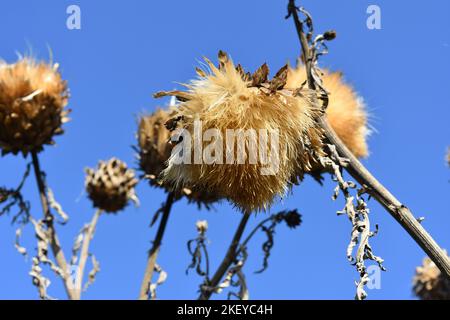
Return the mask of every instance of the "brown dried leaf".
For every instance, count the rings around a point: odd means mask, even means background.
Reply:
[[[281,89],[285,86],[287,79],[288,70],[288,66],[287,64],[284,66],[279,70],[271,81],[270,83],[270,87],[269,89],[273,92]]]
[[[263,83],[267,81],[269,73],[269,68],[267,64],[268,63],[265,63],[257,69],[252,76],[252,86],[259,86]]]

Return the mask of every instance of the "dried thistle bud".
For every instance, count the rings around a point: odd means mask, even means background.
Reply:
[[[197,231],[201,234],[205,234],[208,229],[208,222],[205,220],[198,220],[196,224]]]
[[[321,110],[316,103],[313,93],[308,90],[291,90],[285,88],[287,77],[287,66],[283,67],[272,80],[268,79],[268,67],[265,63],[250,77],[241,66],[235,67],[230,58],[224,58],[223,51],[219,57],[220,69],[205,58],[210,70],[206,76],[201,76],[187,85],[188,90],[184,92],[178,91],[158,93],[157,96],[167,95],[180,96],[186,98],[175,111],[174,117],[182,117],[181,127],[192,139],[190,144],[182,142],[183,154],[191,155],[191,163],[176,163],[174,153],[169,160],[168,168],[164,172],[164,181],[177,186],[193,186],[212,190],[231,201],[239,208],[245,211],[263,210],[269,207],[277,197],[283,197],[291,185],[293,175],[311,170],[312,157],[322,153],[321,132],[315,124]],[[243,133],[244,139],[231,146],[226,140],[229,130],[238,134]],[[262,159],[261,155],[252,158],[259,147],[265,148],[267,159]],[[209,139],[202,139],[201,134],[213,131],[220,134]],[[267,134],[266,144],[257,136],[262,132]],[[200,138],[196,128],[197,122],[201,123]],[[203,160],[207,158],[213,158],[212,162]],[[244,149],[244,159],[240,158]]]
[[[101,209],[108,213],[115,213],[125,208],[130,200],[138,204],[138,199],[135,193],[135,187],[138,182],[132,169],[128,169],[127,165],[123,162],[115,158],[113,158],[108,161],[99,161],[97,168],[95,170],[88,168],[86,172],[85,186],[89,197],[92,200],[94,207]]]
[[[302,223],[301,216],[298,212],[297,210],[287,211],[283,216],[283,219],[289,228],[295,229],[297,227]]]
[[[30,152],[41,152],[44,145],[54,145],[53,136],[63,134],[62,124],[68,121],[67,115],[69,111],[64,109],[68,101],[68,94],[67,83],[62,79],[58,69],[58,64],[50,65],[44,62],[38,62],[30,58],[23,58],[13,64],[9,64],[0,61],[0,148],[3,155],[10,153],[16,154],[21,153],[25,156]]]
[[[427,256],[423,261],[422,266],[417,267],[415,275],[413,281],[413,290],[416,296],[423,300],[450,300],[450,280],[443,275],[434,263]]]
[[[185,187],[180,190],[175,190],[170,186],[162,183],[161,179],[161,173],[166,167],[166,163],[170,156],[175,143],[171,139],[171,131],[175,130],[177,126],[177,122],[183,120],[180,118],[172,118],[169,110],[158,109],[150,115],[142,116],[139,121],[138,134],[138,154],[140,170],[144,173],[151,186],[164,188],[169,192],[176,192],[179,197],[185,196],[189,202],[194,203],[200,206],[203,205],[208,209],[215,202],[219,201],[218,196],[210,191],[197,188]]]
[[[336,31],[334,30],[328,30],[330,31],[326,31],[323,35],[323,38],[327,41],[331,41],[335,39],[337,35]]]
[[[324,86],[329,93],[329,104],[326,110],[326,115],[331,126],[339,137],[355,156],[360,158],[368,156],[368,151],[367,138],[370,132],[368,124],[366,108],[362,97],[358,96],[352,87],[344,82],[341,73],[330,73],[325,70],[322,78]],[[305,68],[300,64],[296,69],[289,69],[286,87],[291,88],[298,88],[306,79],[306,75]]]

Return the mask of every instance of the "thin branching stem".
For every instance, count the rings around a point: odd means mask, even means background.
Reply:
[[[435,241],[417,220],[410,210],[389,192],[362,164],[351,152],[336,134],[324,114],[318,121],[320,126],[323,128],[326,139],[335,146],[339,156],[347,159],[349,163],[345,167],[346,171],[356,180],[362,185],[365,190],[383,206],[408,233],[426,253],[441,271],[445,275],[450,279],[450,261],[443,249],[439,247]],[[308,86],[312,91],[316,89],[315,81],[311,75],[312,63],[311,50],[304,32],[302,22],[299,18],[298,13],[298,9],[295,4],[295,0],[289,0],[288,12],[293,18],[302,49],[303,57],[306,65]]]
[[[86,266],[87,260],[89,256],[89,250],[91,241],[93,238],[98,220],[102,212],[102,209],[97,209],[93,216],[93,217],[85,232],[82,246],[80,254],[80,258],[78,266],[77,271],[75,282],[75,294],[77,300],[81,299],[81,295],[83,286],[83,279],[84,273]]]
[[[232,240],[225,256],[222,262],[213,276],[210,282],[207,284],[208,288],[202,291],[197,300],[209,300],[214,291],[213,289],[217,287],[231,265],[235,262],[238,252],[239,252],[238,247],[248,221],[250,217],[250,213],[246,212],[243,216],[237,229]]]
[[[61,269],[63,282],[68,298],[72,300],[76,298],[76,296],[73,290],[73,284],[68,273],[68,265],[62,249],[54,227],[54,218],[50,210],[47,197],[45,184],[43,178],[38,156],[36,152],[32,152],[32,162],[34,170],[44,216],[44,220],[46,224],[51,248],[57,264],[60,269]]]
[[[148,300],[150,287],[151,282],[155,268],[157,258],[165,231],[170,214],[172,206],[175,201],[175,194],[171,192],[167,195],[167,199],[162,208],[162,215],[160,223],[158,228],[157,233],[153,242],[152,247],[149,252],[146,269],[144,275],[139,296],[139,300]]]

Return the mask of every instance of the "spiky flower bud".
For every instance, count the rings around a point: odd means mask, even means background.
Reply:
[[[293,210],[286,212],[283,216],[283,218],[288,227],[294,229],[298,227],[302,222],[301,216],[298,212],[297,210]]]
[[[339,137],[356,157],[364,157],[368,156],[368,152],[367,137],[369,133],[366,108],[362,97],[358,96],[352,87],[343,81],[341,73],[330,73],[324,70],[322,78],[324,88],[329,92],[329,103],[326,112],[329,123]],[[286,86],[290,88],[296,88],[306,81],[306,74],[304,66],[300,64],[296,69],[290,68],[288,73]]]
[[[89,198],[92,200],[94,207],[101,209],[108,213],[115,213],[125,208],[130,200],[138,204],[138,199],[135,193],[135,187],[138,182],[132,169],[128,169],[125,163],[115,158],[113,158],[108,161],[99,161],[96,170],[90,168],[86,169],[86,176],[85,185]]]
[[[185,186],[177,190],[174,190],[161,181],[161,172],[167,167],[166,163],[170,156],[174,145],[171,141],[171,132],[166,128],[171,120],[170,111],[158,108],[154,113],[141,117],[139,121],[138,134],[138,150],[139,167],[152,186],[163,188],[170,192],[176,191],[178,197],[184,196],[191,202],[209,209],[211,204],[218,201],[219,197],[212,192],[207,190]]]
[[[219,68],[206,59],[211,72],[196,70],[200,79],[191,81],[186,92],[176,91],[158,93],[154,96],[175,95],[181,102],[175,115],[181,121],[181,126],[194,140],[200,138],[196,132],[196,122],[201,122],[202,134],[213,130],[220,133],[221,137],[203,140],[199,143],[183,144],[185,154],[191,154],[194,158],[192,163],[176,163],[174,154],[169,160],[168,168],[164,171],[165,180],[176,185],[191,185],[211,189],[233,202],[236,206],[245,211],[263,210],[270,206],[277,196],[283,197],[290,187],[295,172],[299,175],[311,169],[311,159],[322,153],[321,132],[316,125],[316,119],[321,113],[314,95],[308,90],[290,90],[285,87],[288,67],[282,67],[270,81],[268,77],[269,69],[265,63],[254,74],[246,73],[240,65],[236,67],[224,52],[219,52]],[[239,136],[243,132],[245,137],[232,146],[226,141],[230,130]],[[216,160],[210,162],[202,161],[201,150],[204,150],[203,160],[209,155]],[[264,149],[266,157],[251,152],[262,150],[258,147]],[[212,149],[211,142],[218,144]],[[268,135],[262,139],[261,132]],[[244,150],[243,160],[239,154]]]
[[[64,110],[68,100],[68,93],[66,81],[62,80],[57,64],[50,65],[44,62],[37,62],[30,58],[23,58],[11,65],[0,61],[0,148],[3,155],[10,153],[17,154],[21,152],[24,156],[31,152],[40,152],[45,144],[50,145],[54,144],[53,137],[63,133],[62,124],[68,121],[67,115],[69,111]]]
[[[450,300],[450,280],[443,275],[434,263],[427,256],[423,261],[422,266],[417,267],[415,275],[413,281],[413,290],[416,296],[423,300]]]

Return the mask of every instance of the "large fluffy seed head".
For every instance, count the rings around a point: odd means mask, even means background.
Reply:
[[[417,297],[423,300],[450,300],[450,280],[444,276],[433,262],[427,256],[423,261],[422,266],[417,267],[415,275],[413,281],[413,291]]]
[[[135,177],[134,171],[128,168],[126,164],[118,159],[113,158],[108,161],[99,161],[96,170],[90,168],[86,169],[86,176],[85,185],[89,198],[92,200],[94,207],[103,210],[108,213],[115,213],[125,208],[130,200],[134,201],[136,204],[138,200],[135,193],[135,187],[138,181]]]
[[[208,188],[230,200],[239,208],[246,211],[263,210],[270,206],[277,196],[283,197],[290,187],[295,171],[300,175],[311,168],[311,159],[317,154],[321,153],[321,133],[316,127],[316,120],[320,113],[314,102],[314,96],[307,91],[288,90],[284,88],[286,80],[287,66],[283,67],[271,81],[268,80],[268,67],[264,64],[252,75],[245,73],[240,65],[236,67],[222,51],[219,55],[220,64],[219,69],[207,60],[210,71],[197,70],[199,78],[187,85],[188,92],[170,92],[165,94],[177,95],[182,102],[178,107],[176,116],[182,128],[191,134],[193,143],[189,146],[183,145],[192,155],[193,162],[178,164],[174,162],[174,155],[170,158],[168,167],[165,171],[165,180],[176,185],[193,185]],[[233,146],[228,143],[227,130],[235,130],[232,138],[237,136],[240,130],[244,133],[245,151],[246,158],[244,163],[238,161],[238,139]],[[209,152],[215,143],[221,146],[222,154],[212,153],[216,161],[195,163],[196,154]],[[266,146],[268,163],[258,156],[251,163],[250,158],[251,151]],[[215,137],[209,142],[201,136],[210,129],[215,129],[221,134],[220,138]],[[260,128],[267,133],[268,141],[264,144],[258,135]],[[275,174],[261,174],[268,166],[275,170]],[[200,121],[201,125],[200,137],[196,130],[195,121]],[[276,133],[279,144],[275,145],[272,133]],[[231,155],[232,163],[226,156]],[[196,139],[202,140],[196,145]],[[273,161],[275,155],[279,160]]]
[[[167,166],[167,162],[171,154],[173,147],[171,141],[171,132],[164,126],[171,118],[171,111],[158,108],[155,112],[149,115],[140,116],[138,131],[138,149],[139,167],[152,186],[164,188],[168,191],[174,191],[161,181],[161,173]],[[211,208],[209,206],[220,199],[217,195],[202,189],[185,186],[177,191],[177,197],[185,196],[189,202],[195,203],[206,208]]]
[[[330,73],[325,70],[322,79],[324,87],[329,93],[329,104],[326,110],[327,117],[330,124],[340,138],[356,157],[366,157],[368,153],[367,137],[369,132],[366,109],[362,98],[358,96],[352,87],[343,81],[341,73]],[[305,68],[300,64],[296,69],[290,68],[288,74],[286,86],[290,88],[297,88],[305,81],[306,75]]]
[[[68,120],[67,115],[68,111],[64,110],[68,100],[68,93],[66,81],[62,80],[57,64],[51,65],[44,62],[37,62],[30,58],[24,58],[13,64],[0,61],[0,147],[3,154],[11,153],[16,154],[21,152],[25,155],[31,151],[40,152],[45,144],[54,144],[53,137],[63,133],[62,124]]]

